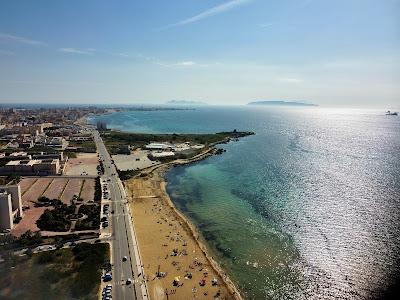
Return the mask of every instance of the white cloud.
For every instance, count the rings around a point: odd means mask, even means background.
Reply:
[[[181,26],[189,24],[200,21],[201,20],[226,12],[239,6],[243,5],[252,1],[253,0],[232,0],[230,1],[222,4],[211,8],[204,11],[196,15],[178,22],[167,26],[161,29],[166,29],[174,27]]]
[[[185,61],[177,63],[178,66],[193,66],[197,64],[193,61]]]
[[[208,66],[204,64],[200,64],[194,61],[188,60],[173,62],[163,61],[157,58],[141,54],[142,53],[138,53],[134,55],[136,56],[136,57],[145,61],[159,66],[166,67],[185,67],[204,66]]]
[[[0,41],[13,42],[25,44],[35,46],[42,46],[46,45],[45,43],[40,41],[34,40],[27,38],[19,36],[4,33],[0,33]]]
[[[182,67],[186,68],[195,67],[208,67],[212,65],[217,65],[216,63],[210,64],[200,63],[193,61],[189,61],[171,62],[163,62],[157,61],[156,63],[161,66],[168,67]]]
[[[83,49],[71,48],[60,48],[59,51],[67,53],[76,54],[92,55],[96,50],[92,48]]]

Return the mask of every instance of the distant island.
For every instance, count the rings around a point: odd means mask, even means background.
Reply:
[[[307,107],[311,106],[314,107],[319,105],[313,104],[297,101],[291,101],[273,100],[261,100],[263,101],[258,101],[250,102],[246,105],[260,105],[279,106],[307,106]]]
[[[183,100],[169,100],[171,101],[167,101],[166,104],[171,105],[207,105],[206,103],[199,101]]]

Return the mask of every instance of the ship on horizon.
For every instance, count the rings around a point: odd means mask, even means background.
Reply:
[[[386,115],[390,115],[397,116],[398,114],[398,112],[391,112],[389,109],[386,113]]]

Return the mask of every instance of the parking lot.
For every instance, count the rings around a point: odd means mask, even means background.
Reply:
[[[86,175],[91,176],[95,176],[99,174],[97,169],[98,163],[97,153],[77,153],[76,158],[70,158],[67,163],[64,173],[65,175],[78,176],[84,176]]]
[[[159,164],[160,162],[151,161],[147,156],[149,152],[150,151],[144,150],[136,150],[129,155],[113,155],[112,158],[113,159],[118,170],[124,171],[129,170],[134,170],[146,168],[155,165]]]

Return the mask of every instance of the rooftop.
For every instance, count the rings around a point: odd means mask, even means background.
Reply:
[[[44,164],[55,163],[59,160],[57,159],[42,159],[44,160],[38,159],[34,159],[32,160],[20,160],[10,161],[5,165],[9,166],[26,165],[27,165],[31,166],[37,164]]]

